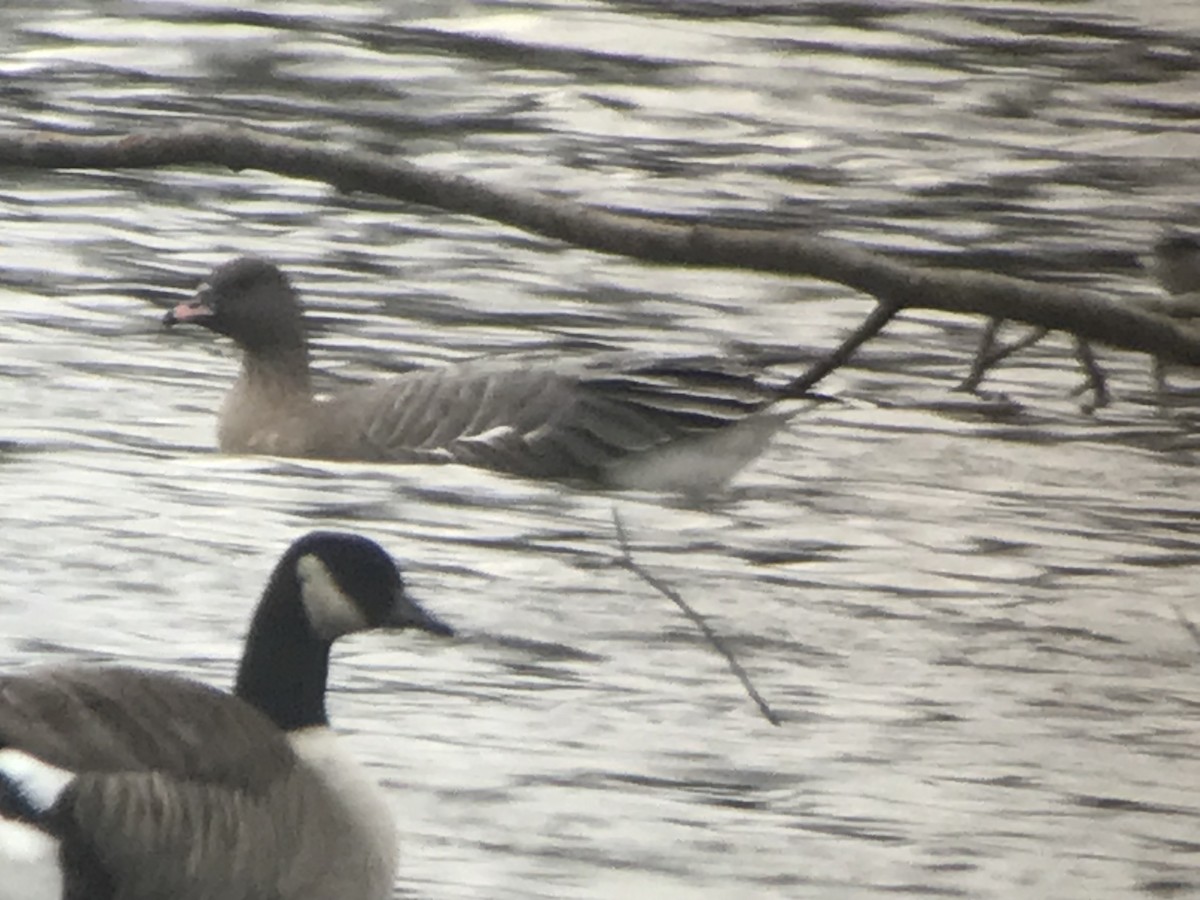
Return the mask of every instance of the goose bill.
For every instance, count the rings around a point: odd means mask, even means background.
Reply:
[[[214,315],[214,309],[203,299],[199,297],[179,303],[163,317],[163,324],[168,327],[180,323],[202,321]]]
[[[408,596],[404,590],[396,591],[391,612],[386,625],[395,628],[415,628],[439,636],[453,636],[454,632],[453,628],[429,612]]]

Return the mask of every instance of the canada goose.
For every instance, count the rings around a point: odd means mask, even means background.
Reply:
[[[356,535],[316,531],[294,542],[277,564],[253,616],[236,679],[236,696],[185,678],[132,668],[76,665],[41,669],[0,677],[0,898],[16,900],[267,900],[380,900],[391,895],[396,865],[395,827],[379,789],[337,746],[325,713],[325,688],[331,642],[343,635],[373,627],[412,627],[440,635],[452,631],[408,597],[394,562],[376,543]]]
[[[594,354],[583,359],[542,355],[511,355],[410,371],[385,381],[352,387],[323,400],[313,398],[307,337],[301,304],[287,277],[275,264],[259,258],[241,257],[215,268],[193,299],[178,304],[164,319],[165,324],[194,323],[231,338],[242,351],[242,372],[223,405],[218,428],[219,447],[225,452],[390,462],[456,462],[531,477],[579,481],[611,487],[701,492],[718,488],[759,454],[789,416],[771,406],[790,396],[786,379],[772,383],[744,362],[707,357],[651,358],[629,354]]]

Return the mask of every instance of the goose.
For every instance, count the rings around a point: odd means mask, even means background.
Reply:
[[[793,399],[787,380],[769,380],[746,361],[711,357],[659,357],[617,352],[591,354],[581,359],[562,355],[512,354],[415,369],[383,381],[353,386],[326,398],[314,398],[307,336],[301,301],[286,275],[272,261],[242,256],[217,267],[194,294],[165,315],[164,325],[195,324],[231,339],[242,353],[241,372],[221,408],[217,441],[222,452],[398,463],[459,463],[534,478],[574,481],[595,486],[703,493],[722,488],[735,473],[759,455],[792,414],[776,407],[778,400]]]
[[[294,542],[277,563],[252,618],[232,695],[185,677],[127,667],[69,664],[0,676],[0,898],[7,900],[339,900],[349,897],[377,900],[391,896],[396,866],[395,826],[380,790],[337,744],[325,714],[325,689],[331,645],[340,636],[371,628],[410,627],[445,636],[452,630],[409,598],[392,558],[374,542],[354,534],[315,531]]]

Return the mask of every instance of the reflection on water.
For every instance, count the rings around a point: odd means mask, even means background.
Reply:
[[[390,789],[403,837],[401,896],[448,898],[1015,896],[1113,898],[1193,894],[1200,776],[1200,651],[1176,619],[1175,606],[1196,618],[1193,405],[1154,406],[1144,359],[1104,352],[1118,401],[1093,417],[1079,411],[1069,342],[1054,338],[1008,362],[986,384],[1013,402],[974,403],[946,394],[964,375],[979,323],[908,314],[825,387],[840,398],[798,421],[726,495],[701,504],[656,495],[587,493],[454,467],[396,467],[220,457],[213,452],[215,409],[236,368],[229,347],[158,331],[158,310],[232,253],[261,252],[287,266],[321,322],[317,356],[328,382],[500,349],[572,341],[688,353],[732,342],[828,348],[867,308],[841,288],[746,274],[656,268],[567,249],[477,221],[265,175],[202,171],[9,173],[0,187],[0,534],[7,562],[0,614],[5,654],[14,663],[80,656],[137,661],[227,683],[252,597],[281,547],[310,526],[357,528],[381,540],[407,563],[415,593],[465,632],[453,643],[361,636],[337,658],[334,716]],[[921,259],[1077,280],[1119,295],[1152,292],[1135,259],[1166,220],[1195,225],[1198,13],[1190,2],[792,4],[648,3],[429,3],[263,5],[10,4],[0,11],[5,125],[116,130],[212,118],[396,153],[434,168],[615,207],[826,232]],[[721,661],[671,605],[618,564],[613,505],[626,521],[636,558],[708,615],[786,723],[777,729],[758,718]]]

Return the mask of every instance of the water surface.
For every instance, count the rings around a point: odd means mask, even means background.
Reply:
[[[6,173],[0,191],[0,540],[6,550],[0,640],[10,664],[84,656],[138,663],[228,682],[248,611],[278,552],[313,526],[362,530],[405,561],[415,592],[466,634],[458,642],[372,634],[351,640],[335,661],[334,719],[388,787],[403,840],[399,896],[432,898],[1071,897],[1189,896],[1199,891],[1200,653],[1175,611],[1197,618],[1194,407],[1153,403],[1145,358],[1101,350],[1117,401],[1094,415],[1082,411],[1069,341],[1053,337],[1002,367],[987,383],[1017,405],[973,403],[950,391],[966,373],[980,322],[907,314],[824,387],[841,399],[800,418],[726,494],[702,504],[654,494],[600,494],[452,467],[391,467],[219,456],[214,449],[214,411],[237,366],[229,347],[196,333],[160,331],[160,310],[233,253],[264,253],[288,269],[321,323],[317,353],[326,386],[404,366],[566,341],[688,353],[740,342],[828,349],[870,308],[849,290],[806,280],[656,267],[579,251],[479,221],[255,172]],[[1136,259],[1166,221],[1196,226],[1200,14],[1190,2],[753,4],[628,2],[428,3],[262,4],[10,3],[0,13],[3,126],[114,132],[193,121],[247,122],[269,131],[385,151],[446,173],[549,191],[606,207],[839,236],[919,261],[1075,281],[1120,297],[1154,293]],[[612,509],[624,518],[636,558],[711,618],[785,722],[777,729],[758,717],[720,660],[671,604],[620,566]]]

